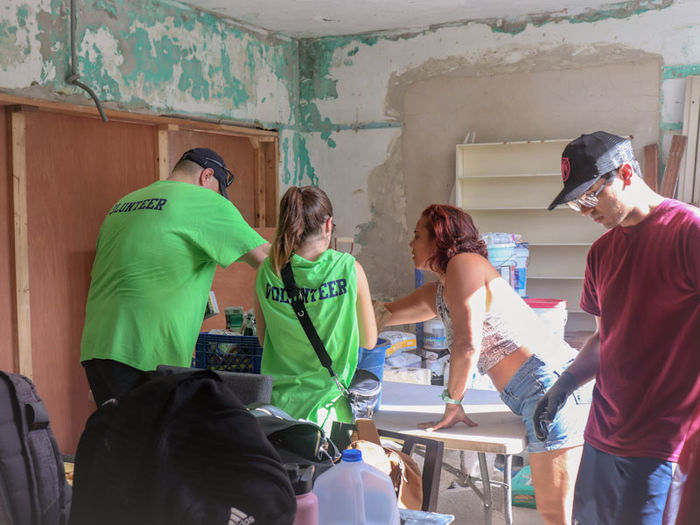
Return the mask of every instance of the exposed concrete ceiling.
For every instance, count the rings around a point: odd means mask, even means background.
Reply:
[[[594,12],[606,6],[616,8],[623,4],[634,4],[634,1],[613,3],[609,0],[184,0],[187,4],[258,28],[299,38],[338,35],[346,35],[382,31],[420,30],[435,25],[473,20],[496,19],[510,20],[530,16],[552,15],[556,17],[574,16]]]

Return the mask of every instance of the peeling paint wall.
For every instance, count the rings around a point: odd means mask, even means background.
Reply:
[[[571,135],[573,130],[592,131],[596,115],[607,125],[605,106],[634,92],[634,102],[619,107],[626,117],[618,129],[637,132],[636,147],[658,140],[662,151],[662,167],[673,135],[681,132],[686,76],[700,74],[700,0],[636,0],[613,3],[603,10],[588,10],[574,16],[558,13],[528,17],[468,20],[410,33],[383,33],[298,40],[248,28],[171,0],[132,2],[124,0],[79,0],[77,38],[78,72],[108,108],[234,121],[280,129],[280,191],[289,185],[316,184],[329,192],[335,204],[340,235],[354,236],[360,261],[366,266],[374,294],[388,298],[412,288],[411,262],[407,244],[423,198],[448,200],[454,176],[454,145],[469,131],[476,132],[477,141],[558,138]],[[88,95],[65,81],[70,71],[69,0],[6,0],[0,8],[0,90],[18,95],[91,105]],[[532,105],[543,101],[530,95],[549,77],[549,96],[557,99],[560,108],[576,104],[576,112],[553,111],[528,127]],[[449,97],[429,115],[414,111],[422,96],[426,101]],[[629,74],[601,84],[606,66]],[[595,96],[581,96],[586,79],[596,78]],[[516,82],[523,82],[531,90],[518,107]],[[509,119],[504,118],[498,96],[509,97]],[[494,89],[510,83],[512,94]],[[469,122],[469,114],[483,119]],[[633,84],[644,80],[644,90]],[[490,110],[495,118],[483,120]]]
[[[95,91],[105,108],[221,120],[281,129],[281,140],[298,142],[296,130],[299,82],[298,42],[287,37],[244,29],[234,23],[171,1],[77,0],[77,69],[81,81]],[[83,90],[66,82],[71,69],[70,18],[70,0],[8,0],[0,8],[0,90],[17,95],[89,105],[93,103]],[[282,166],[282,171],[295,173],[294,156]]]
[[[650,142],[659,142],[665,159],[672,134],[679,132],[683,120],[684,78],[700,70],[700,4],[699,0],[624,1],[570,18],[562,14],[514,19],[477,20],[439,26],[418,33],[358,35],[300,41],[300,105],[303,109],[302,132],[312,148],[310,158],[320,186],[332,193],[352,179],[366,188],[368,205],[351,209],[360,261],[367,267],[373,294],[390,297],[407,292],[414,285],[408,243],[417,216],[427,198],[448,202],[455,175],[454,147],[470,131],[476,132],[476,141],[564,138],[603,127],[621,133],[634,132],[637,151]],[[367,169],[356,169],[367,151],[385,150],[386,156]],[[356,162],[339,162],[335,152],[342,149],[344,158],[355,158]],[[541,109],[535,125],[532,118],[533,102]],[[519,97],[518,83],[524,83],[526,93]],[[427,101],[436,104],[426,113]],[[556,111],[547,106],[549,96]],[[538,98],[536,89],[546,89]]]

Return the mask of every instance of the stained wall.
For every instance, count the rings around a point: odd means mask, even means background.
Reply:
[[[430,202],[451,202],[455,173],[455,145],[464,141],[469,132],[479,142],[571,138],[600,129],[634,136],[633,143],[640,159],[643,145],[657,142],[661,149],[660,173],[664,167],[672,134],[681,133],[686,76],[700,74],[700,4],[694,0],[618,3],[574,17],[561,13],[512,19],[467,20],[415,32],[344,36],[300,41],[300,119],[309,149],[310,165],[321,186],[326,187],[334,199],[351,203],[337,211],[339,224],[355,237],[358,256],[367,270],[374,295],[392,298],[413,288],[413,273],[408,245],[418,213]]]

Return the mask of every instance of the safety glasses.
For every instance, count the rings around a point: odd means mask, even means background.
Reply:
[[[604,175],[605,181],[594,193],[585,193],[576,199],[567,202],[568,206],[575,211],[581,212],[583,208],[594,208],[599,202],[598,196],[603,189],[613,181],[613,173]]]

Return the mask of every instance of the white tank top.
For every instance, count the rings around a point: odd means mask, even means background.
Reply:
[[[498,291],[507,293],[510,297],[505,300],[494,300],[486,313],[483,326],[481,350],[477,364],[477,368],[480,374],[486,374],[489,369],[522,346],[526,347],[546,362],[555,367],[561,366],[575,356],[576,352],[562,339],[556,338],[538,316],[506,282],[500,279],[494,285],[508,288]],[[436,297],[436,305],[438,313],[445,327],[447,346],[451,351],[454,341],[454,333],[449,309],[443,297],[443,286],[439,282]]]

